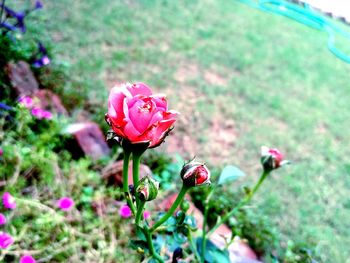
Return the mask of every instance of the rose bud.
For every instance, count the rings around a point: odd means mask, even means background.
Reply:
[[[210,180],[210,172],[208,168],[203,164],[198,162],[192,161],[184,165],[180,173],[182,179],[185,186],[191,187],[196,186],[206,185],[211,183]]]
[[[289,163],[289,161],[285,160],[284,159],[283,154],[277,149],[273,148],[269,148],[265,146],[262,146],[261,149],[261,162],[265,171],[271,171],[280,167],[284,165]]]
[[[154,94],[148,86],[142,83],[131,84],[127,83],[113,87],[110,92],[108,102],[108,112],[105,117],[107,122],[111,127],[114,133],[122,140],[118,140],[123,144],[123,140],[128,141],[123,145],[145,144],[145,148],[153,148],[159,146],[164,140],[172,128],[178,114],[176,111],[168,110],[167,100],[164,95]]]
[[[156,198],[156,197],[158,193],[159,186],[159,182],[155,181],[154,179],[149,176],[144,176],[139,182],[139,184],[137,188],[136,189],[136,193],[142,201],[150,201]]]

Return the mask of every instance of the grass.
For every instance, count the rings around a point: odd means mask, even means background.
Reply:
[[[350,186],[349,135],[348,128],[350,113],[348,106],[350,99],[349,66],[332,55],[326,48],[326,36],[322,33],[311,29],[287,19],[251,9],[234,1],[115,1],[107,3],[103,1],[74,1],[63,0],[48,2],[42,14],[45,18],[45,30],[56,44],[52,47],[57,63],[65,63],[71,82],[66,85],[65,92],[80,94],[85,106],[95,112],[93,118],[102,124],[108,90],[115,83],[141,81],[150,85],[154,90],[168,94],[171,107],[182,112],[179,123],[163,148],[171,152],[181,151],[185,157],[194,155],[214,166],[222,166],[226,164],[236,164],[249,174],[249,181],[257,180],[259,146],[263,144],[279,147],[294,165],[276,172],[257,195],[254,203],[277,225],[286,240],[317,242],[316,248],[323,262],[348,262],[350,235],[350,202],[347,190]],[[346,49],[346,43],[339,44]],[[166,149],[167,144],[174,146]]]

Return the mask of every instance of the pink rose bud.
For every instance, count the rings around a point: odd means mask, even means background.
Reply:
[[[273,148],[269,148],[265,146],[262,146],[261,149],[261,162],[265,171],[271,171],[280,167],[284,165],[289,163],[289,161],[285,160],[283,154],[277,149]]]
[[[68,211],[74,206],[74,202],[71,198],[67,197],[64,197],[60,199],[57,202],[57,204],[58,208],[59,208],[64,211]]]
[[[122,218],[128,218],[132,216],[132,212],[129,206],[125,204],[126,205],[124,205],[120,208],[119,213]]]
[[[5,249],[14,243],[14,238],[13,240],[12,236],[7,233],[3,232],[0,232],[0,248]]]
[[[151,89],[146,85],[142,83],[131,84],[127,83],[116,86],[110,91],[108,102],[108,112],[106,115],[106,121],[111,127],[113,131],[119,139],[123,139],[132,144],[145,144],[149,148],[153,148],[159,146],[164,140],[172,128],[178,114],[176,111],[168,110],[167,100],[164,95],[153,95]]]
[[[205,164],[193,161],[191,161],[183,166],[183,167],[180,174],[182,179],[185,186],[191,187],[196,186],[207,185],[211,183],[210,180],[210,173],[209,169],[205,166]]]
[[[0,225],[5,225],[7,222],[7,220],[4,214],[0,213]]]
[[[16,202],[14,198],[10,193],[6,192],[5,192],[2,197],[2,201],[5,208],[10,209],[15,209],[16,207]]]
[[[36,261],[32,256],[28,255],[25,255],[21,257],[19,263],[36,263]]]

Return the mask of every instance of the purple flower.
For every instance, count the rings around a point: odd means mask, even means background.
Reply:
[[[44,110],[40,108],[33,108],[31,112],[33,116],[34,116],[39,119],[45,119],[49,120],[52,119],[52,113],[48,111]]]
[[[15,209],[16,207],[16,202],[14,198],[9,192],[5,192],[2,197],[2,201],[5,208],[10,209]]]
[[[124,204],[126,205],[124,205],[120,208],[119,213],[122,218],[127,218],[131,217],[132,213],[131,210],[128,205]]]
[[[41,57],[40,58],[35,60],[32,64],[33,67],[38,68],[48,65],[51,62],[48,56],[46,55],[45,55]]]
[[[0,27],[6,28],[7,30],[14,31],[17,29],[16,27],[6,22],[2,22],[1,24],[0,22]]]
[[[47,50],[41,42],[39,42],[38,45],[38,50],[39,50],[38,54],[40,54],[40,58],[36,59],[32,64],[33,67],[39,68],[47,65],[50,64],[50,60],[47,54]]]
[[[35,10],[43,8],[43,4],[40,0],[36,0],[35,4],[34,9]]]
[[[23,97],[19,99],[19,103],[28,109],[31,108],[32,108],[33,104],[33,99],[31,97],[27,96],[26,96],[24,97]]]
[[[13,240],[12,236],[7,233],[3,232],[0,232],[0,248],[5,249],[14,243],[14,238]]]
[[[7,222],[7,220],[4,214],[0,213],[0,225],[5,225]]]
[[[36,261],[32,256],[28,255],[25,255],[20,258],[20,262],[18,263],[36,263]]]
[[[24,19],[26,15],[25,12],[17,12],[5,6],[4,5],[4,9],[8,17],[14,18],[18,21],[17,22],[14,26],[19,29],[20,29],[21,32],[24,33],[26,32],[26,28],[24,23]]]
[[[57,201],[57,205],[61,210],[65,211],[69,211],[72,207],[73,205],[74,207],[74,202],[71,198],[67,197],[63,197]]]

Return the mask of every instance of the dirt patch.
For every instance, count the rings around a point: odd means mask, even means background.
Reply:
[[[174,79],[179,82],[182,83],[184,83],[196,78],[200,77],[200,74],[199,67],[197,64],[193,63],[188,63],[181,65],[175,73],[174,75]]]
[[[214,85],[223,86],[227,85],[227,80],[218,74],[213,71],[205,71],[204,74],[204,78],[209,84]]]

